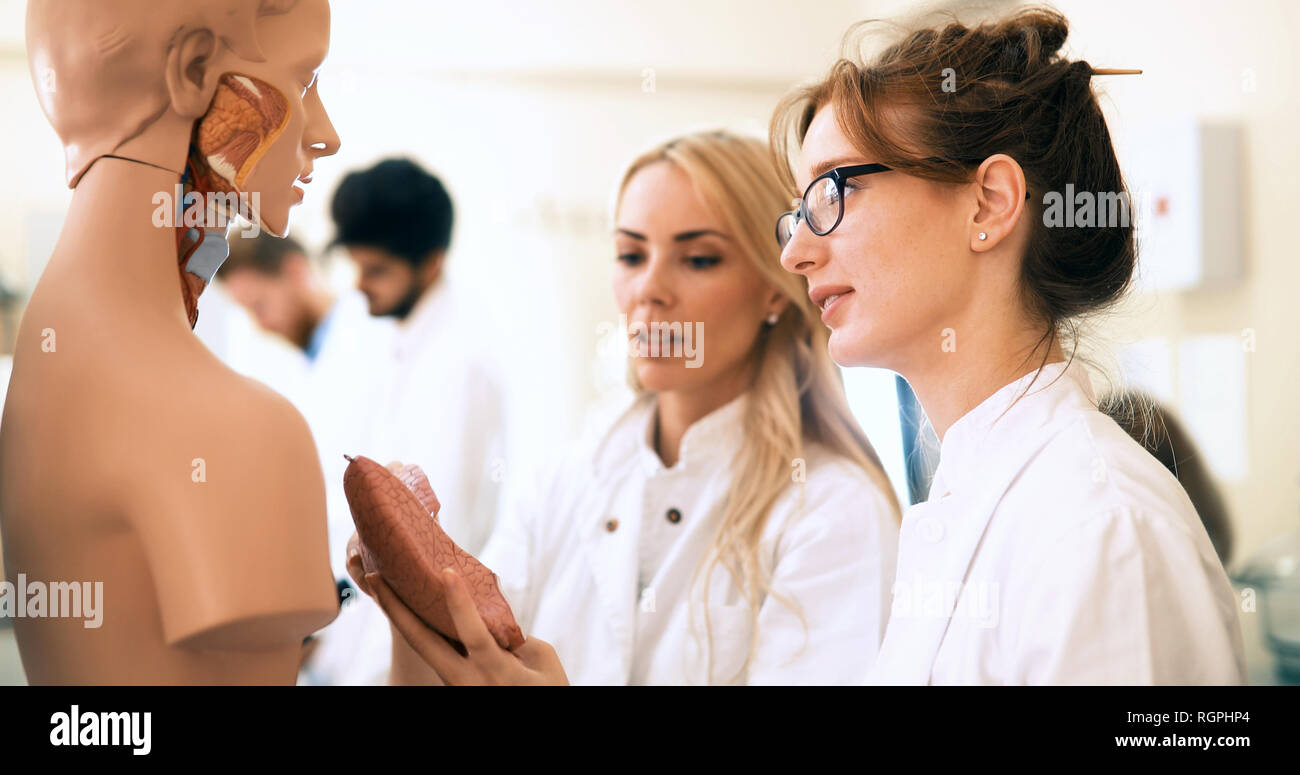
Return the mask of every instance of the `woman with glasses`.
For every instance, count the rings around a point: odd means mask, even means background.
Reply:
[[[993,24],[915,30],[868,63],[840,60],[825,79],[789,96],[773,118],[774,151],[804,194],[795,211],[779,218],[777,234],[784,268],[807,279],[807,294],[831,330],[829,352],[839,364],[893,369],[909,380],[942,444],[929,500],[908,510],[903,520],[891,620],[870,680],[889,683],[978,684],[1069,683],[1239,684],[1245,675],[1235,595],[1195,510],[1173,475],[1097,408],[1089,378],[1076,355],[1078,323],[1116,301],[1128,287],[1136,259],[1133,231],[1125,216],[1118,224],[1081,211],[1060,220],[1049,210],[1067,188],[1115,198],[1126,190],[1105,120],[1089,82],[1097,70],[1059,54],[1068,32],[1066,19],[1051,11],[1030,9]]]
[[[623,176],[615,215],[613,291],[619,308],[629,321],[630,379],[638,395],[633,404],[570,455],[517,507],[507,510],[481,559],[495,572],[528,641],[512,653],[498,647],[462,587],[450,576],[448,602],[466,647],[464,655],[418,621],[377,577],[363,578],[358,557],[348,566],[362,588],[375,595],[395,626],[392,683],[544,683],[625,684],[746,683],[853,683],[864,679],[885,627],[897,537],[898,507],[877,456],[849,412],[837,370],[826,351],[827,332],[800,279],[782,270],[770,225],[789,201],[763,142],[720,132],[684,136],[641,155]]]

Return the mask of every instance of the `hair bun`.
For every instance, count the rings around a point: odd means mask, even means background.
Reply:
[[[991,37],[1000,43],[1002,62],[1015,72],[1024,72],[1029,66],[1047,64],[1058,55],[1068,36],[1068,21],[1060,13],[1047,9],[1038,8],[1027,10],[1012,17],[995,26],[991,31]]]
[[[1068,23],[1064,16],[1053,12],[1042,11],[1030,14],[1027,21],[1036,32],[1040,43],[1040,54],[1044,60],[1049,59],[1058,54],[1063,46],[1069,34],[1069,28]]]
[[[969,40],[981,46],[992,55],[989,61],[994,71],[1017,82],[1038,69],[1051,64],[1057,57],[1068,35],[1068,23],[1062,15],[1047,9],[1028,9],[999,23],[982,25],[968,29]]]

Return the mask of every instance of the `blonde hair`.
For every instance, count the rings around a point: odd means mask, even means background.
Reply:
[[[750,609],[753,637],[741,674],[747,669],[753,654],[761,595],[772,594],[801,615],[796,604],[771,590],[769,574],[760,562],[759,545],[774,504],[792,482],[791,467],[804,457],[805,442],[818,442],[863,470],[889,503],[896,521],[900,516],[899,505],[876,452],[848,408],[840,373],[828,353],[829,334],[799,277],[782,269],[775,233],[776,219],[789,207],[789,197],[763,141],[723,131],[687,134],[653,148],[631,162],[618,188],[618,203],[630,180],[645,167],[658,162],[670,162],[687,175],[700,198],[721,221],[764,280],[790,300],[775,325],[765,327],[754,343],[755,370],[743,420],[748,440],[732,464],[734,475],[710,552],[697,569],[692,588],[702,572],[705,577],[705,602],[715,566],[721,562],[744,595]],[[704,620],[710,644],[713,636],[706,603]],[[633,372],[629,372],[633,390],[644,392]],[[708,679],[712,681],[712,652],[709,648]]]

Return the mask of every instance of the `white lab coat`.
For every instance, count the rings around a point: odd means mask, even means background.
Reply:
[[[505,459],[505,394],[499,365],[485,349],[490,344],[477,335],[475,316],[458,302],[445,279],[424,293],[407,320],[398,327],[391,358],[392,370],[385,378],[386,393],[381,393],[368,422],[370,433],[360,453],[382,463],[396,460],[419,465],[427,475],[440,503],[439,522],[448,535],[464,550],[476,555],[484,546],[494,526]]]
[[[868,682],[900,684],[1233,684],[1244,682],[1245,668],[1235,595],[1191,502],[1173,475],[1097,408],[1089,379],[1081,364],[1044,366],[1027,394],[1012,405],[1034,379],[1033,373],[1000,390],[958,421],[945,434],[930,500],[906,510],[900,536],[898,569],[889,627]]]
[[[561,458],[544,482],[505,514],[481,559],[494,570],[524,632],[553,644],[573,684],[701,684],[709,682],[704,633],[702,579],[693,596],[694,636],[688,614],[688,584],[713,540],[731,478],[728,469],[744,442],[744,395],[693,424],[683,436],[678,463],[666,470],[650,445],[655,405],[653,396],[643,396],[592,440]],[[760,559],[771,571],[775,590],[793,599],[803,612],[806,630],[795,612],[770,595],[761,600],[756,650],[746,672],[742,672],[752,634],[749,608],[724,567],[715,568],[707,605],[713,636],[712,683],[838,684],[862,681],[882,635],[898,525],[885,499],[865,473],[816,444],[806,450],[806,484],[792,483],[775,505],[762,538]],[[670,509],[681,515],[676,523],[667,519]]]
[[[426,473],[440,503],[439,522],[447,533],[464,550],[477,555],[492,531],[498,506],[498,490],[504,463],[504,394],[495,364],[482,352],[482,343],[474,338],[474,317],[461,309],[445,280],[426,292],[383,349],[384,364],[366,377],[379,385],[360,420],[363,432],[348,454],[367,456],[383,464],[396,460],[419,465]],[[310,664],[310,682],[333,684],[383,684],[391,662],[391,628],[381,609],[367,596],[359,594],[344,606],[338,618],[318,635],[320,642]],[[355,529],[348,511],[347,517],[331,527],[332,557],[346,579],[345,544]],[[332,494],[347,508],[342,486],[344,460],[328,484]]]

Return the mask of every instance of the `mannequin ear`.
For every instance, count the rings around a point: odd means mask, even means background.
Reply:
[[[166,62],[165,79],[172,107],[180,116],[196,119],[204,115],[212,102],[220,74],[213,65],[217,49],[217,38],[210,29],[196,29],[182,33],[180,38],[169,50]]]

